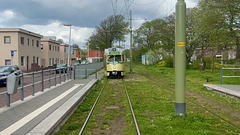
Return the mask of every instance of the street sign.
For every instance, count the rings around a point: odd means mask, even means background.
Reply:
[[[14,55],[14,52],[17,52],[17,50],[11,50],[11,57],[15,56]]]

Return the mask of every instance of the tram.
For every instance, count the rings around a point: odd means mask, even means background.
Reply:
[[[109,49],[105,49],[104,54],[105,73],[105,76],[109,77],[114,76],[119,76],[123,77],[124,75],[124,69],[126,61],[125,55],[124,54],[123,55],[124,49],[118,48],[107,48]]]

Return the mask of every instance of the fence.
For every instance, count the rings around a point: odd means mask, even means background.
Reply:
[[[232,70],[236,69],[240,70],[240,68],[221,68],[220,71],[220,83],[222,86],[222,78],[236,78],[240,77],[240,76],[223,76],[223,70]]]
[[[100,63],[89,64],[77,66],[72,67],[74,69],[69,71],[71,72],[64,72],[67,71],[66,68],[56,69],[43,70],[35,72],[27,73],[23,73],[18,76],[17,76],[20,80],[20,85],[21,86],[16,89],[21,90],[19,96],[20,94],[20,100],[24,101],[24,91],[27,89],[31,89],[31,95],[34,96],[35,92],[39,91],[43,92],[45,88],[51,88],[51,86],[56,86],[56,85],[71,79],[80,79],[87,78],[87,76],[95,72],[95,77],[97,80],[97,70],[101,69],[103,66],[103,62],[98,62]],[[1,98],[3,97],[1,96],[6,94],[6,106],[9,107],[10,105],[10,101],[11,95],[14,96],[18,94],[8,94],[8,92],[7,91],[3,91],[1,89],[0,94]],[[7,77],[2,77],[0,80],[2,80],[7,79]],[[6,85],[6,90],[7,90],[7,83]],[[39,86],[36,88],[37,84]],[[28,82],[28,84],[25,83]],[[58,75],[56,74],[59,73]]]

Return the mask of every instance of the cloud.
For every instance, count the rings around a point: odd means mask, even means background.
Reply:
[[[0,13],[0,22],[6,21],[14,17],[15,17],[15,13],[11,10],[6,10]]]
[[[49,24],[45,25],[33,25],[27,24],[29,25],[23,25],[21,28],[40,34],[44,36],[56,36],[58,40],[59,39],[64,39],[62,40],[66,43],[69,43],[69,36],[70,28],[65,26],[63,26],[63,23],[55,20],[56,21],[51,21]],[[91,35],[94,30],[94,28],[80,27],[76,26],[72,26],[71,29],[71,44],[77,44],[81,46],[79,47],[83,47],[86,41],[85,39],[86,39]]]

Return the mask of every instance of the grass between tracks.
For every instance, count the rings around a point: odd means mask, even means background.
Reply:
[[[208,113],[197,107],[189,102],[186,102],[187,106],[186,115],[185,117],[175,116],[174,95],[175,94],[168,90],[174,90],[174,69],[155,66],[134,65],[133,70],[133,74],[127,74],[125,77],[125,81],[140,130],[142,134],[150,135],[169,134],[236,134],[240,134],[240,131],[235,129]],[[202,72],[194,70],[187,70],[186,93],[187,98],[205,107],[209,110],[217,114],[240,128],[240,117],[239,119],[240,111],[240,104],[239,99],[236,99],[206,90],[203,86],[203,83],[207,83],[206,80],[208,77],[209,83],[219,83],[219,73],[210,74],[210,71],[206,71]],[[57,134],[78,134],[95,100],[103,85],[105,78],[103,80],[99,81],[97,85],[70,118]],[[102,111],[101,107],[97,107],[94,115],[87,127],[85,134],[108,134],[107,130],[111,130],[111,123],[107,120],[112,120],[124,113],[117,110],[110,110],[114,113],[104,115],[101,126],[98,125],[97,121],[99,116],[97,111]],[[114,101],[101,101],[102,104],[113,105],[117,102],[123,102],[119,106],[123,107],[125,111],[124,121],[126,126],[122,134],[129,134],[133,135],[136,134],[130,111],[127,104],[127,100],[125,95],[118,98],[120,99],[113,102]],[[110,99],[116,99],[117,96],[112,93],[103,93],[105,98],[107,99],[107,94],[109,94]],[[224,83],[229,83],[236,84],[240,82],[239,80],[234,79],[230,82],[227,77]],[[101,130],[96,130],[96,127],[100,127]],[[129,69],[125,70],[129,72]]]

